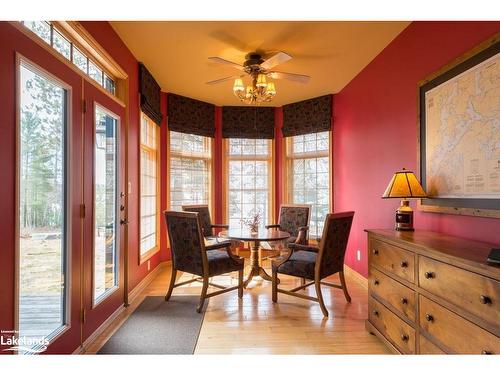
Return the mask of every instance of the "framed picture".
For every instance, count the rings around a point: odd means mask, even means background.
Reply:
[[[421,200],[419,207],[422,211],[440,212],[479,216],[500,217],[500,35],[498,34],[434,74],[419,84],[419,150],[421,183],[430,198]]]

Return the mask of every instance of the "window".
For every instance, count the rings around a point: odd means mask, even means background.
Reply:
[[[118,284],[118,236],[119,232],[117,226],[117,186],[119,165],[118,154],[118,119],[101,107],[95,106],[95,127],[94,170],[94,297],[94,305],[105,298]]]
[[[312,238],[321,236],[325,218],[330,209],[330,160],[329,156],[330,132],[322,132],[290,137],[286,139],[287,157],[287,177],[288,185],[287,198],[289,203],[304,204],[311,204],[312,208],[310,224],[310,235]]]
[[[140,172],[140,255],[141,261],[148,257],[158,250],[159,203],[159,181],[158,177],[159,167],[159,154],[158,150],[159,138],[159,127],[143,113],[141,117]]]
[[[211,178],[211,139],[208,137],[171,131],[169,132],[170,142],[169,152],[170,152],[169,207],[173,210],[181,210],[182,204],[210,204]]]
[[[107,91],[114,95],[116,92],[116,85],[114,79],[107,74],[99,67],[97,63],[87,57],[81,50],[50,22],[44,21],[21,21],[22,24],[33,32],[68,60],[72,62],[76,66],[86,75],[93,79],[95,81]]]
[[[271,217],[271,197],[272,175],[271,171],[272,153],[272,141],[265,139],[227,139],[228,180],[227,205],[228,222],[231,227],[242,227],[241,220],[250,218],[257,213],[261,213],[261,225],[268,224]]]
[[[49,78],[30,65],[21,61],[19,85],[19,140],[18,173],[19,177],[18,236],[19,251],[18,308],[19,336],[28,338],[35,341],[53,337],[66,323],[67,265],[66,267],[68,226],[67,221],[67,164],[69,152],[66,143],[68,92],[61,84]]]

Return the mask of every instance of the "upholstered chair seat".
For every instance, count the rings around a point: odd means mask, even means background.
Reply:
[[[225,241],[207,245],[205,243],[209,243],[203,235],[199,212],[186,212],[164,211],[172,257],[172,272],[169,287],[165,298],[168,302],[174,288],[195,281],[204,282],[197,311],[201,312],[206,298],[225,292],[237,289],[239,298],[243,296],[243,277],[244,259],[236,256],[231,251],[231,241]],[[232,272],[238,270],[238,286],[225,287],[209,282],[210,277]],[[201,277],[176,284],[177,271],[187,272]],[[209,285],[223,290],[207,293]]]
[[[352,300],[348,293],[343,271],[345,253],[352,223],[354,212],[344,212],[346,213],[328,214],[326,218],[322,236],[318,247],[292,243],[288,245],[289,253],[283,257],[273,260],[272,265],[272,302],[277,302],[278,292],[318,302],[325,317],[329,315],[322,298],[321,284],[342,289],[348,303]],[[279,289],[277,274],[285,274],[301,278],[301,286],[289,290]],[[304,289],[311,285],[315,286],[317,297],[297,293],[298,290]],[[322,281],[325,277],[339,273],[340,285]],[[313,280],[307,284],[306,280]]]

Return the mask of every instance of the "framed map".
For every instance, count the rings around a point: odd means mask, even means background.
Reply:
[[[453,65],[435,74],[419,86],[420,134],[420,163],[421,183],[430,198],[421,200],[420,208],[425,211],[446,212],[471,215],[500,217],[500,42],[498,38],[492,38]]]

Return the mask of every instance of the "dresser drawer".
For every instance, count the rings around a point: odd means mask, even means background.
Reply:
[[[412,283],[415,281],[414,267],[415,261],[415,257],[413,253],[398,247],[379,240],[372,239],[370,243],[370,261],[373,265],[390,272]]]
[[[369,280],[370,292],[376,294],[386,301],[405,316],[412,321],[415,321],[416,310],[415,306],[416,306],[415,292],[379,271],[373,268],[371,268],[369,272]]]
[[[371,297],[369,297],[369,319],[372,324],[387,338],[403,353],[407,354],[411,354],[415,353],[415,330],[380,303]]]
[[[419,315],[420,326],[447,347],[459,354],[478,354],[485,353],[500,354],[500,338],[492,334],[454,313],[421,295],[420,294],[419,299],[420,306],[419,307],[420,314]]]
[[[425,337],[421,335],[420,334],[419,341],[419,354],[446,354],[446,353]]]
[[[419,256],[419,285],[424,289],[472,313],[493,324],[500,325],[500,282],[491,279],[423,256]]]

